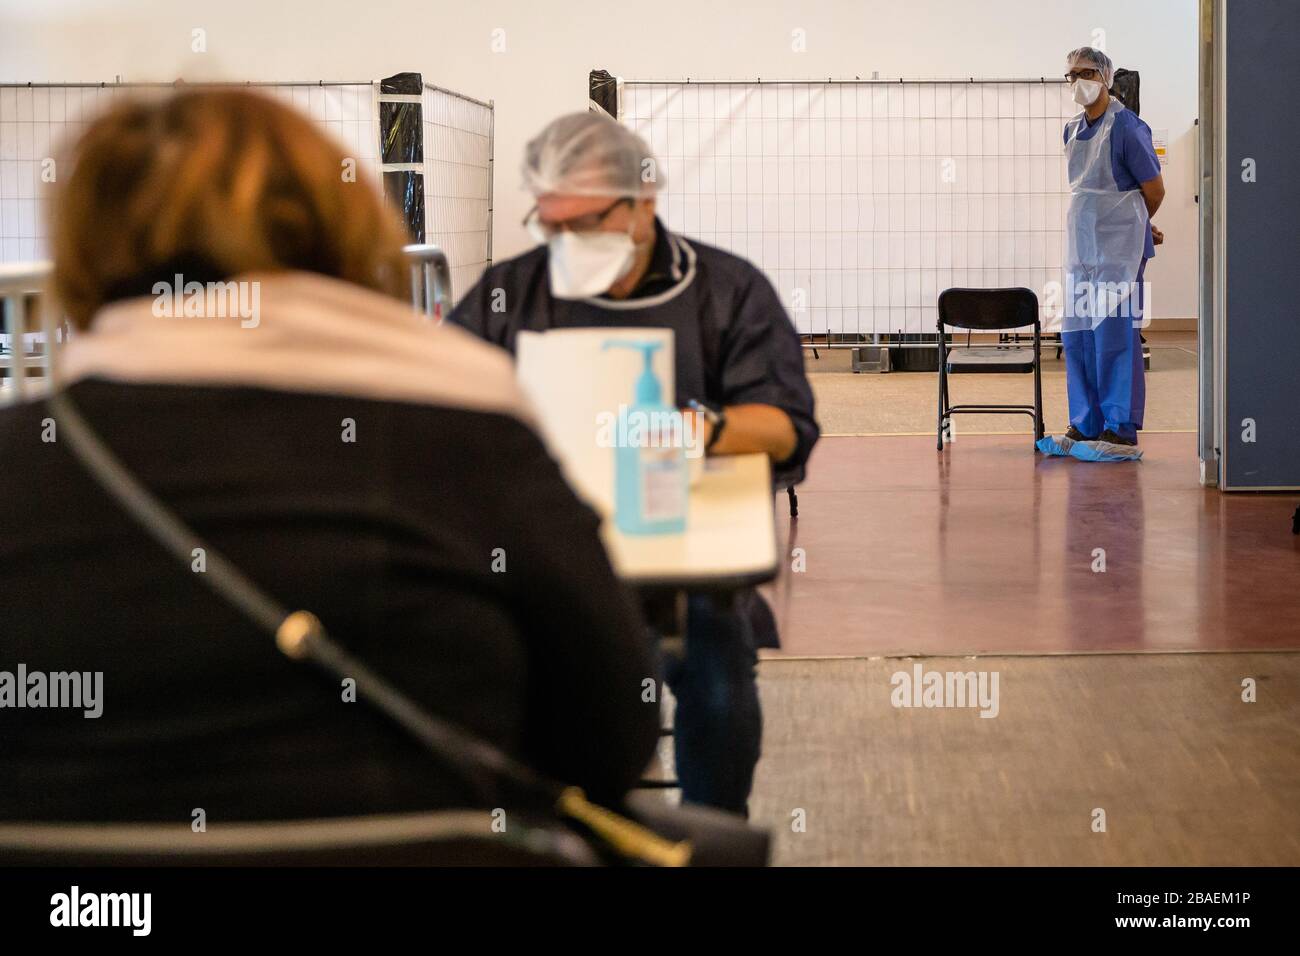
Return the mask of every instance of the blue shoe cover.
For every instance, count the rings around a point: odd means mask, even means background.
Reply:
[[[1063,436],[1059,439],[1049,435],[1038,440],[1035,445],[1039,451],[1050,456],[1070,456],[1072,447],[1076,444],[1071,438]]]
[[[1140,461],[1143,453],[1138,447],[1098,441],[1082,441],[1073,443],[1069,450],[1069,454],[1077,459],[1085,461]]]

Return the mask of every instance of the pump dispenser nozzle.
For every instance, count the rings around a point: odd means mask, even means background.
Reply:
[[[662,389],[659,381],[653,370],[653,356],[664,344],[656,341],[627,341],[611,340],[604,343],[602,351],[612,348],[624,348],[642,351],[644,359],[644,368],[635,385],[635,402],[637,406],[650,405],[659,406],[662,401]]]

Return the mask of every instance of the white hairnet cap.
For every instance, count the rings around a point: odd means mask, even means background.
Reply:
[[[658,165],[645,142],[622,124],[602,113],[580,112],[561,116],[552,122],[527,144],[523,166],[524,184],[534,195],[553,194],[641,198],[652,197],[662,184]]]
[[[1067,56],[1067,65],[1077,62],[1091,66],[1102,74],[1102,81],[1108,90],[1113,84],[1114,70],[1112,62],[1104,52],[1091,47],[1083,47],[1070,52]]]

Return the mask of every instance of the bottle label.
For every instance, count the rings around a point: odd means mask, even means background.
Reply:
[[[687,501],[687,483],[684,477],[684,462],[680,448],[646,448],[641,451],[641,472],[642,480],[641,492],[642,520],[651,523],[680,520],[685,516]]]

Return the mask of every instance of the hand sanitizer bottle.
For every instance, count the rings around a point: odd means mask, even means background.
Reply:
[[[679,533],[685,531],[688,499],[688,470],[685,456],[684,425],[680,411],[663,402],[661,385],[653,370],[653,356],[663,343],[652,341],[635,342],[612,340],[604,343],[604,348],[629,348],[642,351],[645,366],[636,383],[633,405],[620,407],[615,464],[615,524],[624,533],[642,535]]]

